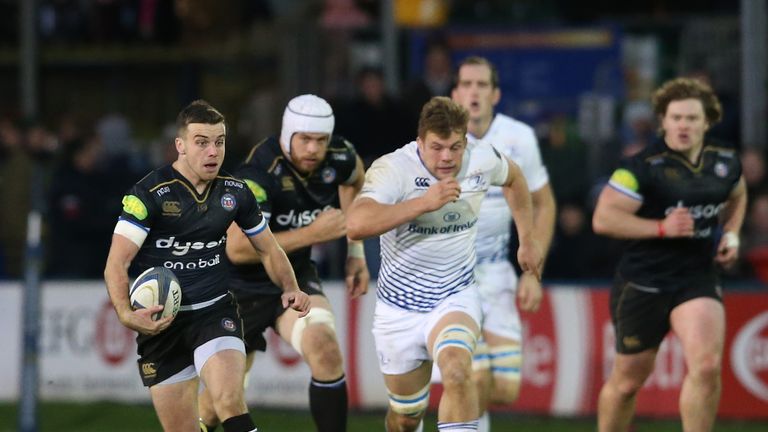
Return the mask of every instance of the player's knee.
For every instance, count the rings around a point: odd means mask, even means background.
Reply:
[[[318,307],[313,307],[305,317],[297,319],[293,326],[290,336],[290,342],[294,349],[300,354],[304,355],[305,346],[304,344],[306,338],[308,342],[313,342],[309,339],[320,338],[329,338],[333,339],[333,343],[337,345],[335,341],[335,318],[333,314],[330,310]]]
[[[475,349],[477,341],[477,336],[466,326],[456,324],[447,326],[438,334],[435,340],[433,350],[435,360],[440,370],[444,387],[450,391],[451,387],[472,385],[471,377],[472,373],[472,355]]]
[[[625,376],[614,380],[614,387],[621,397],[626,398],[632,397],[638,393],[643,386],[645,379],[637,376]]]
[[[441,371],[442,382],[445,390],[449,392],[453,389],[466,387],[474,385],[471,378],[471,373],[469,367],[462,367],[460,362],[447,364]]]
[[[403,430],[415,430],[428,407],[430,390],[430,383],[417,392],[409,395],[402,395],[389,392],[389,409],[395,419],[397,424],[403,427],[413,425],[412,429],[400,429]]]
[[[291,339],[292,346],[303,355],[312,370],[313,376],[326,375],[334,375],[342,372],[342,356],[335,332],[335,319],[333,313],[329,310],[321,308],[312,308],[307,316],[296,321],[292,330]]]
[[[473,385],[472,377],[471,358],[466,351],[455,349],[446,349],[441,352],[438,364],[440,371],[443,385],[448,392],[453,388]]]
[[[714,381],[718,380],[721,374],[721,356],[717,354],[711,354],[689,362],[689,369],[688,374],[699,380],[708,381]]]
[[[324,323],[312,323],[304,328],[302,336],[302,349],[305,353],[314,352],[339,351],[335,333],[332,327],[329,326]]]
[[[335,335],[332,329],[326,325],[320,324],[321,325],[314,324],[307,327],[304,331],[302,346],[305,358],[312,369],[329,370],[342,368],[342,355]]]
[[[694,372],[706,377],[716,376],[720,376],[720,372],[722,368],[722,356],[719,354],[714,353],[702,356],[698,359],[688,361],[688,367],[690,371]]]
[[[236,388],[227,388],[223,389],[217,394],[212,396],[213,403],[215,411],[219,418],[227,418],[241,413],[244,405],[243,398],[243,389],[238,387]]]

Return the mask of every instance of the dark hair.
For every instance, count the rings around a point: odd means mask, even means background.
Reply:
[[[688,99],[697,99],[701,101],[704,111],[706,119],[710,127],[714,125],[720,121],[722,117],[722,108],[719,100],[710,86],[697,79],[689,78],[676,78],[666,82],[656,90],[652,98],[654,113],[658,116],[664,116],[670,102]]]
[[[213,125],[225,122],[225,117],[205,100],[199,99],[192,102],[183,109],[178,115],[176,121],[177,132],[179,136],[182,136],[184,131],[189,124],[194,123],[199,123]]]
[[[436,134],[441,138],[448,138],[453,131],[459,133],[462,138],[466,135],[469,116],[467,110],[447,97],[437,96],[430,99],[423,107],[420,116],[418,126],[418,136],[424,140],[428,132],[432,132]]]
[[[471,56],[466,58],[461,61],[456,69],[454,79],[454,87],[457,87],[459,83],[461,67],[467,65],[473,65],[486,66],[489,68],[492,88],[499,88],[499,77],[498,70],[493,63],[490,62],[487,58],[479,56]]]

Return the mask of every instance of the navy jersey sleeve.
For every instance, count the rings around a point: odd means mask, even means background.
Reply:
[[[267,221],[263,216],[257,201],[256,195],[250,186],[244,188],[239,197],[239,202],[237,206],[238,211],[235,217],[235,221],[245,233],[249,237],[256,235],[263,231],[267,225]]]
[[[139,183],[133,186],[124,196],[122,200],[122,212],[119,219],[127,221],[142,228],[147,232],[151,229],[155,218],[158,213],[158,208],[152,193]]]
[[[274,178],[262,168],[253,164],[243,164],[234,175],[245,182],[255,199],[265,218],[269,219],[272,211],[272,200],[276,192]]]
[[[642,201],[644,198],[644,191],[647,185],[646,165],[640,157],[636,156],[622,159],[618,167],[611,176],[609,181],[609,185],[620,192],[633,198]]]
[[[738,155],[734,155],[733,160],[735,175],[733,181],[732,188],[735,189],[738,185],[741,178],[743,174],[743,169],[740,158],[739,159]]]
[[[331,158],[331,163],[339,174],[340,184],[349,184],[356,178],[357,174],[356,169],[357,153],[353,144],[344,138],[339,136],[334,136],[334,141],[329,148],[327,157]]]

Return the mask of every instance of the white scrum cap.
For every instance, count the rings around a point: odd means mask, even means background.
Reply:
[[[291,139],[294,134],[300,132],[332,134],[334,127],[334,116],[331,106],[323,99],[310,93],[293,98],[287,105],[284,112],[280,139],[280,143],[283,150],[289,156],[290,152]]]

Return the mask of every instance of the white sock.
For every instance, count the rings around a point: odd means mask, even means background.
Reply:
[[[462,422],[438,422],[438,431],[453,432],[476,432],[478,425],[478,419],[470,421]]]
[[[489,413],[490,412],[486,411],[480,416],[478,426],[478,432],[490,432],[491,428],[490,427],[490,418]]]

